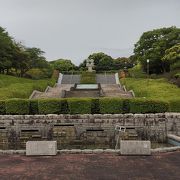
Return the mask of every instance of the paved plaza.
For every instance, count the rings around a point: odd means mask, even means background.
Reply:
[[[0,155],[0,180],[26,179],[37,180],[45,179],[76,180],[91,180],[89,179],[98,180],[114,180],[118,179],[124,180],[128,179],[143,180],[149,179],[154,180],[160,179],[165,180],[175,180],[179,179],[180,175],[180,152],[175,152],[169,153],[156,154],[152,156],[120,156],[108,154],[67,154],[59,155],[51,157],[46,156],[36,157],[28,157],[21,155]]]

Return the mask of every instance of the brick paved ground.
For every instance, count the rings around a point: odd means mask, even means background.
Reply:
[[[128,179],[143,180],[149,179],[176,180],[180,178],[180,152],[176,152],[172,153],[167,153],[159,154],[151,156],[120,156],[104,154],[92,154],[86,155],[82,154],[60,155],[53,157],[28,157],[20,155],[0,155],[0,180],[11,179],[29,179],[34,180],[49,179],[53,180],[55,179],[70,180],[68,179],[77,180],[87,180],[91,179],[95,180],[118,179],[124,180]]]

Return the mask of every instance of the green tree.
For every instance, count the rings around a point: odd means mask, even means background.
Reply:
[[[5,73],[5,69],[8,74],[10,68],[12,67],[13,52],[15,45],[14,47],[13,39],[9,36],[8,32],[6,32],[1,26],[0,29],[0,73]]]
[[[112,69],[113,61],[112,57],[102,52],[98,52],[100,53],[94,53],[88,56],[90,57],[87,58],[92,59],[94,60],[95,70],[98,71],[110,70]]]
[[[133,63],[131,62],[130,58],[122,57],[118,57],[120,58],[114,59],[113,64],[113,69],[116,70],[123,69],[128,68],[126,69],[133,67]]]
[[[180,61],[180,44],[176,44],[178,45],[175,45],[172,47],[166,50],[165,53],[164,57],[162,59],[163,61],[167,61],[171,64],[176,63],[178,61]]]
[[[180,29],[175,27],[170,27],[168,28],[163,28],[150,31],[146,32],[141,36],[139,41],[135,44],[135,48],[134,50],[135,56],[137,59],[142,65],[144,71],[147,72],[147,59],[151,60],[149,64],[150,68],[150,73],[158,73],[156,74],[162,73],[166,71],[169,71],[169,63],[162,61],[162,59],[165,55],[165,51],[173,46],[178,43],[180,43]]]
[[[53,68],[60,71],[60,72],[65,71],[70,71],[75,69],[75,65],[70,61],[72,60],[61,59],[56,60],[49,63],[51,63]]]

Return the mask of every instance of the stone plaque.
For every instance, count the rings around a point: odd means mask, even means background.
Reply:
[[[26,154],[27,156],[42,155],[56,155],[57,153],[57,142],[55,141],[28,141],[26,144]]]
[[[130,140],[126,140],[128,141],[121,140],[120,142],[120,146],[121,154],[124,155],[150,155],[151,153],[151,142],[149,141],[142,141]]]

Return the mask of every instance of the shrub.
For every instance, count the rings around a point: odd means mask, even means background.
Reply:
[[[6,114],[5,103],[5,101],[0,101],[0,115],[2,115]]]
[[[130,112],[133,113],[158,113],[167,112],[169,109],[169,104],[167,102],[158,100],[141,99],[131,99],[129,100]]]
[[[100,108],[100,113],[103,114],[114,114],[123,113],[123,100],[119,98],[103,98],[99,100]]]
[[[95,84],[96,82],[96,74],[93,72],[83,72],[81,75],[81,84]]]
[[[171,99],[170,101],[169,99],[170,107],[170,112],[180,112],[180,99]]]
[[[69,108],[68,104],[67,99],[63,99],[59,102],[61,103],[61,108],[60,113],[63,114],[68,114],[69,112]]]
[[[38,107],[38,100],[36,99],[32,100],[30,100],[29,103],[30,103],[29,106],[29,113],[33,115],[36,114],[40,113],[39,112]]]
[[[61,101],[58,99],[39,99],[38,104],[39,114],[60,114],[61,112]]]
[[[29,114],[29,101],[24,99],[8,99],[10,100],[6,100],[5,104],[6,108],[6,114],[17,115],[22,115]]]
[[[130,111],[129,99],[124,99],[123,102],[123,113],[129,113]]]
[[[70,112],[70,114],[91,114],[91,99],[85,98],[81,98],[77,99],[68,99],[68,103]]]
[[[94,114],[99,114],[100,113],[99,100],[100,99],[92,99],[91,109],[91,113]]]
[[[31,78],[35,80],[43,79],[44,78],[50,78],[52,75],[52,70],[50,69],[46,69],[32,68],[34,69],[30,69],[30,70],[26,72],[25,77]]]

